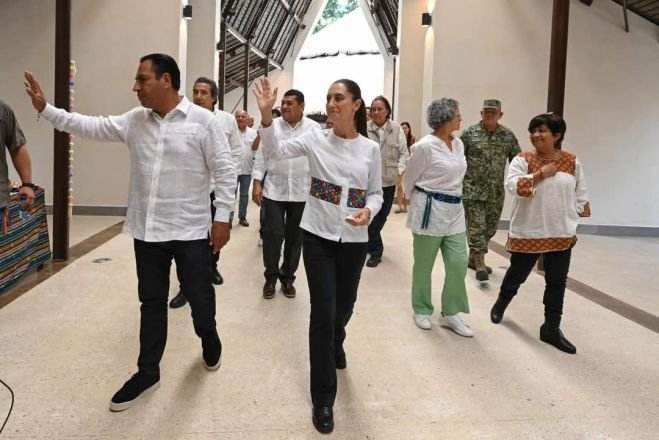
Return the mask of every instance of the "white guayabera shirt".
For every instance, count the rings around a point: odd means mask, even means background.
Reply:
[[[123,231],[142,241],[157,242],[176,240],[187,241],[207,238],[210,221],[210,207],[208,201],[208,189],[211,176],[215,178],[215,221],[228,222],[235,196],[236,174],[229,145],[217,120],[211,112],[191,103],[183,96],[180,103],[163,118],[151,109],[137,107],[121,115],[104,117],[96,117],[73,113],[47,105],[41,115],[57,129],[100,141],[125,142],[129,148],[131,163],[128,208]]]

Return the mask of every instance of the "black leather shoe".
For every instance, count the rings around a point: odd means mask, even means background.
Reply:
[[[504,315],[504,313],[511,300],[510,299],[506,299],[499,297],[493,306],[490,313],[490,317],[492,322],[496,324],[500,323]]]
[[[222,285],[223,283],[223,278],[217,269],[214,269],[214,272],[212,276],[212,284],[217,285]]]
[[[169,302],[169,307],[173,309],[179,308],[187,304],[188,301],[181,291]]]
[[[263,287],[263,297],[266,299],[270,299],[274,298],[275,294],[275,289],[276,281],[266,281]]]
[[[292,283],[286,282],[282,282],[282,293],[288,298],[295,298],[296,294],[296,289],[293,285]]]
[[[540,329],[540,340],[544,342],[553,346],[563,352],[570,354],[576,354],[576,347],[566,339],[562,332],[559,328],[551,328],[545,324],[543,324]]]
[[[328,434],[332,432],[334,427],[333,415],[333,411],[332,407],[325,406],[321,407],[313,407],[313,424],[316,430],[324,434]]]
[[[239,219],[239,225],[246,227],[249,227],[249,222],[244,218]]]
[[[377,256],[372,256],[367,260],[366,265],[366,266],[370,267],[374,267],[378,266],[381,261],[381,257]]]

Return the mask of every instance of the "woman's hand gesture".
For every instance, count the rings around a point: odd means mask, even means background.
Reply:
[[[261,124],[264,126],[269,126],[272,121],[272,109],[276,101],[278,88],[276,87],[273,89],[269,80],[267,77],[261,77],[256,80],[253,88],[253,92],[256,98],[261,114]]]

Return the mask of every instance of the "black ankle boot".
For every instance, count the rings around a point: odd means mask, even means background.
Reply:
[[[500,295],[492,308],[490,314],[491,321],[496,324],[500,323],[504,315],[505,310],[510,303],[512,299],[504,298],[503,299]]]
[[[540,329],[540,340],[551,345],[560,350],[566,353],[571,354],[576,354],[576,347],[566,339],[559,327],[550,327],[546,324],[543,324]]]
[[[318,407],[314,406],[313,411],[313,416],[312,418],[313,424],[317,431],[324,434],[328,434],[332,432],[334,428],[333,411],[332,407],[327,406],[323,407]]]

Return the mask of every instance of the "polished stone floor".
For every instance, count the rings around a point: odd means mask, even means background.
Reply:
[[[75,261],[0,309],[0,378],[13,388],[16,400],[2,437],[10,439],[295,439],[320,438],[311,424],[311,405],[308,390],[308,292],[303,266],[299,272],[297,299],[287,299],[279,291],[273,300],[262,299],[262,251],[257,246],[257,209],[249,205],[250,228],[234,226],[231,241],[220,257],[225,284],[217,288],[219,329],[224,345],[223,366],[211,374],[202,367],[200,344],[193,331],[188,307],[169,312],[169,340],[161,366],[161,389],[123,413],[108,412],[109,397],[136,371],[139,311],[131,238],[120,234]],[[364,269],[355,313],[347,331],[348,369],[340,371],[333,438],[343,439],[655,439],[659,437],[659,334],[654,330],[597,303],[574,291],[567,292],[563,330],[579,350],[576,356],[567,355],[537,340],[543,317],[542,299],[543,279],[532,273],[499,326],[490,323],[488,314],[507,265],[506,257],[490,251],[486,260],[495,268],[490,283],[480,285],[471,270],[466,277],[472,313],[465,318],[477,335],[468,340],[438,326],[435,312],[432,331],[422,331],[413,324],[410,295],[412,259],[411,235],[404,225],[404,214],[392,214],[384,232],[386,251],[380,267]],[[659,239],[581,236],[573,255],[570,277],[613,299],[651,315],[650,323],[659,322],[659,289],[655,280],[659,259]],[[121,219],[113,218],[74,218],[70,241],[77,243]],[[439,310],[443,268],[439,260],[433,278],[434,302]],[[9,393],[0,386],[0,424],[4,421],[10,402]],[[172,270],[171,295],[179,288]],[[502,245],[506,233],[500,232],[494,241]],[[110,258],[108,263],[93,263],[97,258]]]

